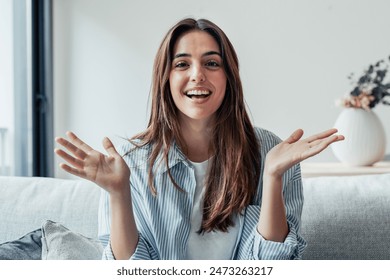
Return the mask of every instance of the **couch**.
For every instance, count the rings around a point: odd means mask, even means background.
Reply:
[[[0,245],[0,259],[8,259],[3,256],[10,253],[9,259],[35,259],[39,258],[46,259],[101,259],[103,248],[97,238],[99,200],[101,190],[94,184],[85,180],[70,180],[35,177],[0,177]],[[13,250],[17,252],[12,255]]]
[[[302,233],[308,244],[302,259],[312,260],[340,259],[390,259],[390,174],[377,175],[303,178],[305,202],[302,215]],[[38,230],[42,235],[42,259],[95,259],[100,257],[102,246],[97,240],[98,212],[100,189],[92,183],[84,180],[70,180],[47,178],[17,177],[0,177],[0,244],[8,244],[23,237],[27,233]],[[73,254],[65,253],[72,250]],[[40,240],[34,240],[40,244]]]

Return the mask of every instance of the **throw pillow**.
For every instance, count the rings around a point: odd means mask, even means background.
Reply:
[[[42,233],[40,228],[36,230],[31,232],[16,240],[11,241],[1,244],[0,245],[0,260],[37,260],[41,259],[41,239]]]
[[[102,258],[103,248],[99,241],[84,236],[78,233],[73,232],[59,223],[48,220],[42,226],[42,260],[97,260]]]

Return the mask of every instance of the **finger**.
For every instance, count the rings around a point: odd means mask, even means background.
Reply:
[[[79,160],[80,159],[75,158],[67,153],[60,149],[55,149],[55,153],[63,159],[75,167],[80,169],[84,168],[84,164],[83,161]]]
[[[113,144],[109,138],[107,137],[106,136],[103,140],[103,146],[104,148],[110,156],[114,156],[118,155],[118,153],[115,148]]]
[[[309,143],[319,139],[322,139],[328,137],[333,134],[337,132],[338,130],[334,128],[327,130],[317,134],[311,136],[306,139]]]
[[[55,140],[56,142],[64,147],[69,151],[74,154],[77,158],[82,159],[82,160],[86,158],[87,154],[81,149],[80,149],[67,140],[63,138],[59,137],[58,136]]]
[[[317,154],[321,152],[327,148],[332,143],[344,140],[344,136],[340,135],[334,135],[325,139],[315,141],[317,142],[314,146],[311,142],[311,146],[309,150],[308,151],[309,156],[312,156]]]
[[[286,142],[290,144],[294,143],[300,139],[303,135],[303,133],[304,133],[302,129],[298,129],[292,133],[285,141]]]
[[[93,149],[79,138],[72,132],[71,131],[67,131],[66,134],[74,145],[79,148],[85,151],[85,152],[89,152]]]
[[[86,173],[82,170],[71,167],[68,165],[64,163],[61,163],[60,166],[62,169],[71,174],[82,178],[87,179]]]
[[[330,142],[329,144],[331,144],[331,143],[341,141],[345,139],[346,138],[342,135],[334,135],[330,137],[328,138],[330,138]],[[313,141],[309,143],[310,145],[310,147],[312,147],[316,145],[318,145],[324,141],[326,139],[326,140],[329,140],[327,139],[326,138],[324,139],[318,139]]]

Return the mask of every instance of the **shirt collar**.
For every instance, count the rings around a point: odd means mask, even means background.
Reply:
[[[167,165],[163,156],[163,152],[161,151],[158,156],[156,160],[156,164],[154,167],[154,172],[157,174],[161,174],[166,172],[177,164],[181,162],[183,162],[187,167],[191,166],[188,161],[186,157],[180,149],[176,142],[174,140],[168,152],[168,165]]]

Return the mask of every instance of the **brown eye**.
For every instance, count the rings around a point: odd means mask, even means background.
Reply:
[[[183,62],[179,62],[175,64],[175,68],[183,68],[188,67],[188,63],[181,61]]]
[[[209,60],[206,64],[207,67],[216,68],[217,68],[221,65],[216,61],[212,60],[210,62]]]

